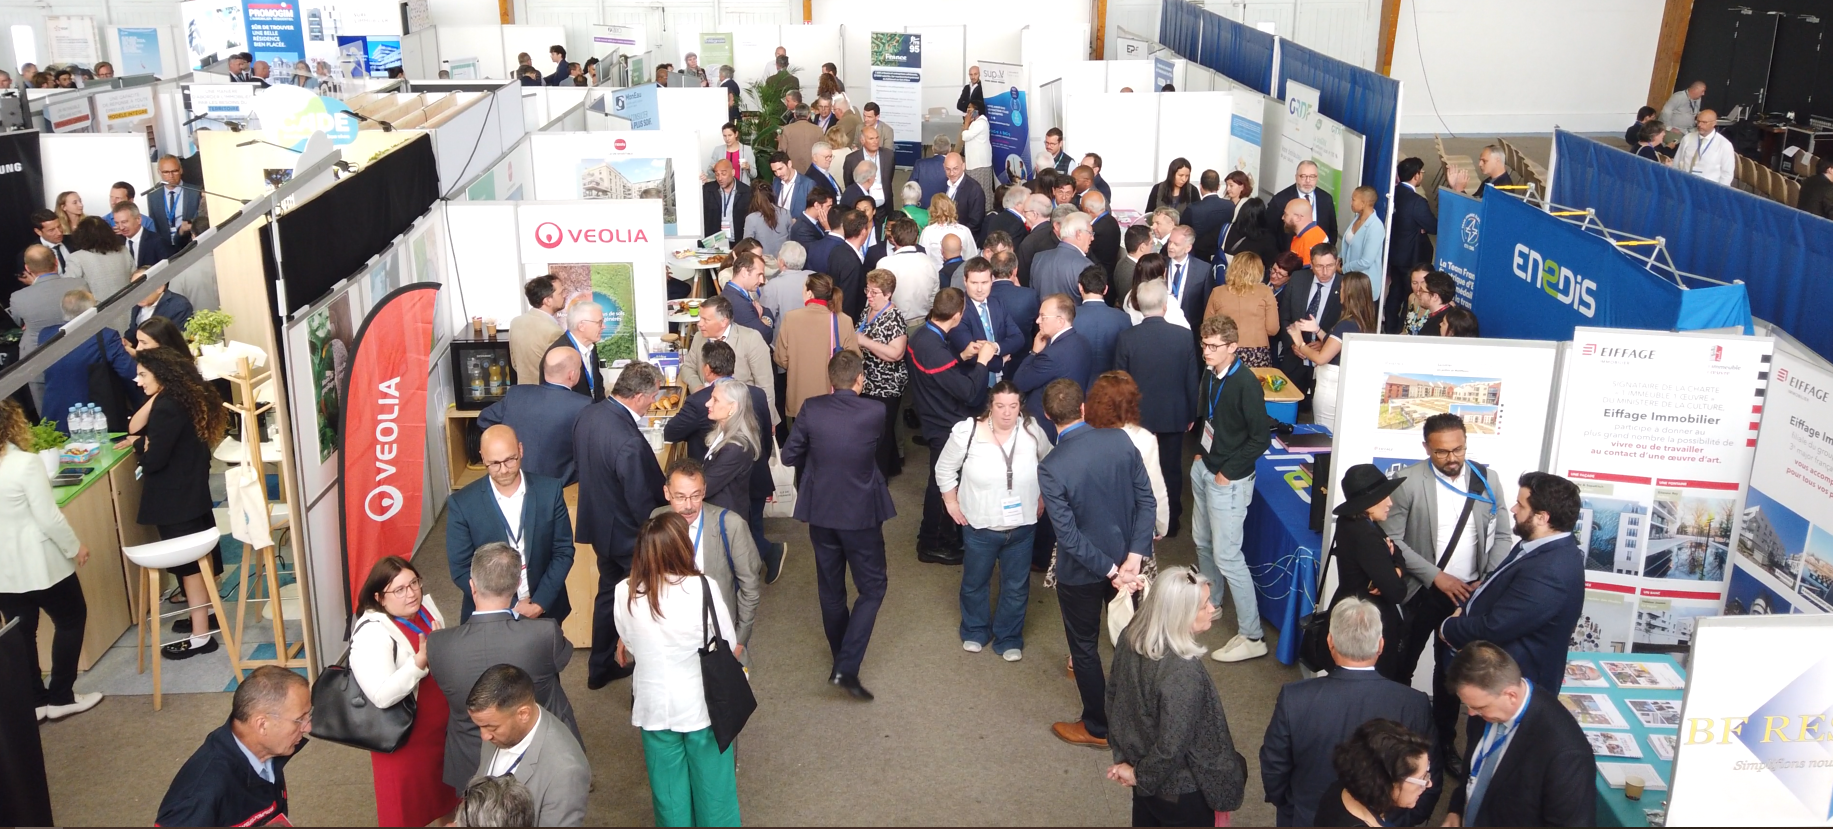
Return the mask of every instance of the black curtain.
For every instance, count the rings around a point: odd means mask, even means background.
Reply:
[[[1697,79],[1709,84],[1704,106],[1717,110],[1722,118],[1734,105],[1757,107],[1760,95],[1764,95],[1762,112],[1794,112],[1800,122],[1810,114],[1833,117],[1833,58],[1824,58],[1821,44],[1833,20],[1825,0],[1702,0],[1694,4],[1675,88],[1684,88]]]
[[[15,289],[21,286],[16,277],[21,273],[20,258],[25,247],[38,242],[29,224],[29,213],[44,207],[44,187],[37,132],[29,131],[0,136],[0,261],[6,269],[5,277],[0,279],[0,307],[4,307]]]
[[[277,243],[284,262],[285,288],[282,303],[287,316],[324,296],[336,283],[357,273],[370,258],[381,252],[428,210],[439,197],[437,166],[429,135],[422,134],[385,155],[279,218],[262,237],[266,277],[272,286],[279,277],[273,253]]]

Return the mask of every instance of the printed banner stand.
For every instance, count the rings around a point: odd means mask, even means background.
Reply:
[[[341,521],[344,544],[345,581],[349,606],[355,610],[361,584],[375,563],[390,554],[412,559],[421,523],[427,427],[426,404],[429,362],[434,341],[438,283],[417,283],[397,289],[376,303],[356,336],[342,393],[345,425],[340,434]]]
[[[1032,178],[1028,156],[1028,107],[1025,69],[1022,65],[983,61],[979,61],[983,90],[992,92],[985,99],[995,179],[1003,185]]]
[[[896,165],[911,166],[922,156],[922,34],[873,31],[870,37],[871,96],[881,109],[881,116],[900,139],[896,143]]]
[[[1456,284],[1458,303],[1468,309],[1474,309],[1478,267],[1478,245],[1481,235],[1484,202],[1447,188],[1438,190],[1438,209],[1437,248],[1434,261],[1438,269],[1453,277]]]
[[[1778,337],[1764,409],[1764,419],[1755,450],[1752,469],[1732,547],[1736,552],[1723,610],[1724,615],[1778,615],[1833,612],[1833,367],[1799,343]]]

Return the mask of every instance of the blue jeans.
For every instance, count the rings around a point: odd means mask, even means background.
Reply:
[[[1240,635],[1250,639],[1263,638],[1262,626],[1257,607],[1257,593],[1242,550],[1246,515],[1253,496],[1253,476],[1219,485],[1200,457],[1193,462],[1190,473],[1193,487],[1193,539],[1196,547],[1199,570],[1212,583],[1210,599],[1212,606],[1220,606],[1224,582],[1234,598]]]
[[[989,530],[963,526],[964,555],[960,599],[961,620],[959,634],[962,641],[973,641],[984,645],[991,641],[996,652],[1023,648],[1023,630],[1027,605],[1034,526],[1026,525],[1007,530]],[[989,588],[996,563],[1000,578],[997,612],[989,608]]]

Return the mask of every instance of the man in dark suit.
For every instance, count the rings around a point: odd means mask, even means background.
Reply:
[[[856,321],[865,307],[864,260],[871,223],[865,214],[854,209],[842,212],[835,226],[844,238],[829,248],[825,270],[833,279],[835,286],[843,295],[843,312]]]
[[[787,153],[780,150],[770,156],[769,165],[773,175],[771,187],[778,209],[798,216],[806,206],[809,193],[815,187],[815,182],[798,173]],[[795,231],[792,227],[792,240],[805,241],[794,237]],[[817,230],[825,229],[817,226]]]
[[[1093,353],[1088,341],[1072,327],[1077,313],[1077,304],[1066,295],[1043,296],[1037,318],[1038,329],[1031,346],[1031,352],[1011,378],[1020,391],[1027,396],[1026,407],[1052,441],[1056,441],[1056,431],[1044,408],[1045,388],[1056,379],[1071,379],[1080,389],[1086,389],[1092,378]]]
[[[1221,197],[1222,179],[1216,170],[1204,170],[1199,180],[1200,198],[1186,208],[1181,217],[1182,223],[1191,227],[1195,236],[1193,256],[1215,265],[1223,226],[1232,220],[1235,208],[1233,203]]]
[[[595,402],[606,399],[602,374],[603,363],[596,347],[604,331],[604,309],[594,300],[579,300],[568,307],[566,316],[567,330],[549,346],[548,351],[559,349],[570,349],[581,356],[582,369],[578,380],[572,387],[573,391],[586,396]]]
[[[1115,349],[1119,335],[1132,326],[1126,312],[1107,304],[1105,296],[1108,290],[1107,273],[1098,265],[1091,265],[1082,272],[1079,279],[1079,293],[1082,300],[1077,312],[1076,330],[1089,342],[1092,362],[1088,374],[1090,382],[1113,367]]]
[[[1310,342],[1323,339],[1341,318],[1340,283],[1337,279],[1338,260],[1334,248],[1326,244],[1313,248],[1312,267],[1293,273],[1285,289],[1279,296],[1280,338],[1285,345],[1281,369],[1310,398],[1315,371],[1291,350],[1293,333],[1289,330],[1294,321],[1316,319],[1319,333],[1302,335]]]
[[[1384,648],[1396,644],[1383,641],[1380,609],[1371,602],[1351,595],[1330,610],[1329,650],[1337,667],[1316,678],[1286,684],[1281,689],[1260,750],[1260,769],[1266,801],[1277,807],[1277,826],[1311,826],[1320,797],[1339,778],[1332,761],[1335,747],[1349,739],[1361,725],[1372,719],[1390,719],[1429,739],[1433,728],[1426,694],[1380,676],[1373,667]],[[1419,825],[1430,817],[1437,801],[1443,771],[1435,756],[1431,765],[1432,784],[1398,825]]]
[[[534,681],[536,697],[541,706],[556,716],[577,739],[579,734],[574,711],[559,679],[573,654],[573,645],[565,639],[559,620],[522,617],[513,612],[523,560],[509,544],[495,542],[478,547],[462,585],[467,608],[475,601],[476,609],[465,622],[431,632],[426,639],[427,664],[449,705],[443,781],[461,791],[476,772],[483,739],[477,726],[468,715],[466,701],[477,678],[494,665],[511,664],[526,672]]]
[[[945,135],[938,135],[930,143],[931,155],[917,160],[913,165],[909,180],[918,182],[922,189],[922,207],[928,208],[931,197],[946,190],[947,175],[945,169],[945,160],[953,148],[953,142]]]
[[[893,148],[881,142],[881,131],[875,126],[868,126],[861,129],[861,146],[847,155],[844,162],[843,175],[846,185],[855,185],[855,172],[860,162],[869,160],[874,162],[887,209],[897,207],[897,195],[894,191],[895,153]]]
[[[1138,288],[1138,304],[1144,319],[1121,333],[1116,342],[1114,368],[1131,374],[1144,393],[1140,400],[1140,425],[1157,436],[1161,473],[1166,485],[1169,514],[1167,536],[1176,536],[1182,514],[1182,492],[1189,470],[1183,463],[1183,439],[1197,417],[1197,385],[1202,363],[1188,331],[1165,320],[1167,289],[1162,281],[1155,280]]]
[[[1103,748],[1107,746],[1106,686],[1099,651],[1101,608],[1120,590],[1135,591],[1141,586],[1140,567],[1150,551],[1155,522],[1155,503],[1148,475],[1138,452],[1130,450],[1130,439],[1120,429],[1096,429],[1083,422],[1083,388],[1065,378],[1048,385],[1043,395],[1050,424],[1061,432],[1056,447],[1038,464],[1039,489],[1057,543],[1057,591],[1082,708],[1079,721],[1053,723],[1053,734],[1069,743]]]
[[[1285,226],[1283,219],[1286,204],[1296,199],[1303,199],[1311,204],[1313,221],[1322,229],[1332,243],[1340,239],[1334,202],[1331,195],[1318,187],[1319,174],[1317,163],[1306,159],[1297,165],[1294,184],[1278,192],[1267,206],[1266,219],[1268,229],[1278,237],[1280,250],[1289,249],[1294,233]]]
[[[1488,826],[1591,826],[1596,822],[1596,761],[1584,731],[1558,700],[1558,679],[1563,673],[1564,648],[1554,684],[1545,686],[1525,673],[1506,649],[1488,641],[1470,642],[1451,663],[1447,681],[1483,726],[1480,738],[1470,739],[1465,750],[1470,774],[1454,782],[1447,817],[1447,825]],[[1582,592],[1582,563],[1575,582]]]
[[[747,184],[737,181],[729,161],[722,159],[714,165],[714,180],[703,183],[703,236],[709,236],[721,230],[726,230],[728,240],[735,241],[743,235],[745,218],[748,214],[748,206],[751,196],[751,188]]]
[[[1016,185],[1007,188],[1001,204],[1001,210],[988,216],[983,227],[989,236],[994,231],[1003,231],[1009,236],[1015,248],[1025,239],[1029,229],[1029,222],[1023,211],[1025,203],[1030,194],[1027,189]]]
[[[616,665],[614,658],[618,637],[613,617],[614,587],[627,577],[638,532],[655,508],[663,504],[663,476],[656,457],[639,426],[659,395],[661,372],[651,363],[635,361],[623,368],[609,398],[589,406],[577,418],[573,437],[579,461],[578,520],[576,538],[592,546],[598,558],[600,581],[594,615],[593,638],[587,688],[595,690],[630,673],[630,669]]]
[[[1035,193],[1026,199],[1026,211],[1036,218],[1024,239],[1016,246],[1016,261],[1019,284],[1033,287],[1032,268],[1037,256],[1045,252],[1057,249],[1060,241],[1056,228],[1056,220],[1078,210],[1068,205],[1058,209],[1052,205],[1049,196]]]
[[[828,362],[828,380],[834,392],[804,400],[781,456],[784,464],[799,468],[802,475],[793,517],[808,524],[816,562],[823,624],[835,665],[828,680],[861,701],[870,701],[874,696],[860,683],[859,672],[887,585],[882,526],[897,513],[876,461],[877,443],[883,431],[884,411],[881,402],[860,396],[864,381],[861,357],[853,351],[840,350]],[[849,612],[846,574],[850,569],[858,596]]]
[[[1103,160],[1100,155],[1095,153],[1089,153],[1084,155],[1081,161],[1081,165],[1089,168],[1092,173],[1092,189],[1101,192],[1111,203],[1113,199],[1111,187],[1101,174]]]
[[[169,153],[158,160],[158,172],[162,185],[147,195],[146,215],[150,218],[155,234],[165,238],[173,250],[181,249],[197,234],[209,228],[208,210],[200,187],[182,183],[182,161]]]
[[[1798,209],[1824,218],[1833,219],[1833,159],[1818,158],[1812,175],[1802,178],[1797,204]]]
[[[1440,638],[1455,651],[1476,640],[1490,641],[1507,651],[1524,675],[1551,696],[1562,684],[1568,640],[1583,609],[1585,586],[1584,554],[1571,534],[1581,508],[1578,486],[1563,477],[1541,472],[1523,473],[1512,510],[1515,534],[1523,540],[1471,595],[1466,605],[1439,626]],[[1458,690],[1448,678],[1448,687]]]
[[[990,295],[1000,303],[1017,326],[1023,338],[1022,343],[1029,344],[1036,333],[1036,321],[1041,301],[1035,289],[1023,286],[1019,282],[1016,270],[1017,264],[1016,256],[1012,252],[1002,251],[988,258],[993,270],[993,283]],[[1028,352],[1022,348],[1010,355],[1004,370],[1007,375],[1014,371]]]
[[[965,163],[960,153],[949,153],[944,160],[945,181],[942,190],[955,201],[960,223],[969,229],[977,241],[983,237],[983,227],[987,213],[987,195],[977,181],[965,175]]]
[[[729,343],[705,340],[701,345],[700,377],[706,384],[686,397],[680,410],[664,427],[664,441],[687,443],[687,457],[698,461],[706,457],[706,438],[714,428],[706,410],[716,380],[734,376],[737,363],[736,353]],[[782,550],[765,538],[763,528],[766,499],[775,491],[769,461],[775,450],[775,441],[767,436],[761,442],[762,454],[752,466],[749,490],[751,497],[750,514],[743,517],[751,533],[753,542],[766,564],[766,582],[773,582],[780,573]],[[754,414],[761,429],[772,422],[770,398],[761,387],[747,384]]]
[[[816,186],[826,187],[838,194],[846,188],[828,172],[833,160],[833,147],[825,141],[818,141],[810,149],[811,162],[802,174],[816,183]]]
[[[194,314],[194,307],[188,298],[170,289],[169,285],[159,287],[155,292],[139,302],[129,317],[129,325],[124,334],[124,340],[130,344],[134,343],[138,329],[146,320],[156,316],[169,320],[182,331]],[[73,281],[73,287],[82,287]]]
[[[568,486],[576,482],[577,474],[572,433],[578,414],[591,403],[590,399],[572,391],[582,367],[579,353],[569,349],[553,349],[543,357],[543,382],[535,385],[513,385],[502,398],[485,409],[478,415],[478,426],[486,430],[500,424],[512,429],[522,442],[521,470],[531,475],[555,479]]]
[[[1407,280],[1413,265],[1431,261],[1433,254],[1431,238],[1437,231],[1437,221],[1427,200],[1417,189],[1423,181],[1424,162],[1416,157],[1409,157],[1398,164],[1398,185],[1394,190],[1389,245],[1387,284],[1383,296],[1385,333],[1398,333],[1405,317],[1401,312],[1410,289]]]
[[[731,280],[721,289],[721,295],[731,303],[731,322],[745,327],[757,332],[766,344],[774,340],[774,319],[769,317],[761,302],[760,291],[766,280],[766,267],[763,257],[755,252],[748,251],[737,254],[733,259]]]
[[[114,206],[115,230],[123,239],[136,268],[146,268],[169,258],[175,251],[166,238],[145,228],[138,206],[131,202],[122,202]]]
[[[565,48],[557,44],[550,47],[550,57],[557,65],[556,70],[552,75],[546,76],[543,80],[543,85],[556,87],[569,83],[571,71]]]
[[[1089,216],[1072,207],[1066,207],[1067,213],[1053,222],[1055,234],[1060,240],[1055,249],[1041,252],[1032,261],[1030,285],[1036,289],[1041,297],[1062,294],[1075,298],[1081,295],[1078,286],[1081,273],[1093,264],[1087,253],[1091,248],[1093,239],[1092,226]]]
[[[498,424],[485,429],[479,449],[488,474],[452,494],[448,499],[446,541],[449,570],[464,596],[459,620],[468,619],[474,609],[469,589],[474,551],[489,542],[504,542],[526,557],[526,568],[515,592],[514,608],[519,616],[564,621],[570,610],[565,582],[575,555],[571,519],[562,496],[563,483],[558,479],[525,472],[520,466],[526,453],[513,427]]]
[[[1101,267],[1111,278],[1120,256],[1122,230],[1108,208],[1106,197],[1092,190],[1082,198],[1081,208],[1091,219],[1092,240],[1088,253],[1089,258]]]
[[[1506,156],[1499,146],[1487,145],[1480,153],[1478,163],[1479,170],[1483,177],[1483,183],[1499,189],[1512,186],[1513,182],[1507,166]],[[1475,194],[1480,200],[1483,196],[1483,189],[1479,186]]]
[[[836,193],[821,186],[815,186],[808,190],[794,219],[789,236],[789,241],[796,241],[809,248],[828,237],[830,212],[835,206]],[[823,261],[810,258],[810,262]]]
[[[1193,330],[1193,341],[1198,338],[1195,333],[1204,317],[1210,293],[1214,286],[1214,270],[1211,264],[1192,255],[1196,237],[1190,225],[1177,225],[1167,238],[1163,253],[1167,259],[1166,281],[1169,302],[1178,304]]]
[[[985,113],[985,101],[980,79],[980,70],[977,65],[968,67],[968,82],[963,87],[956,103],[956,110],[965,113],[970,105],[978,112]]]
[[[947,513],[936,479],[936,467],[955,424],[978,414],[983,406],[991,367],[998,345],[985,338],[974,338],[959,347],[953,341],[968,340],[963,324],[967,309],[964,294],[956,288],[942,288],[936,294],[924,325],[910,335],[908,342],[911,394],[922,437],[930,452],[930,473],[925,490],[925,508],[917,539],[918,560],[928,563],[961,564],[963,560],[963,541],[960,529]]]
[[[964,300],[963,315],[958,326],[946,329],[949,349],[958,354],[964,353],[973,342],[989,341],[995,344],[994,356],[988,363],[988,377],[983,389],[991,386],[1004,373],[1016,366],[1018,356],[1024,353],[1029,342],[1011,311],[994,293],[996,281],[991,263],[986,257],[977,257],[962,264]],[[985,398],[977,394],[972,404],[976,416]],[[1028,309],[1032,319],[1036,318],[1035,309]]]

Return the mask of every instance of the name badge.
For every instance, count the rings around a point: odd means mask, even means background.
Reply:
[[[1001,525],[1006,526],[1017,526],[1023,524],[1025,518],[1021,499],[1013,491],[1007,491],[1001,502]]]
[[[1211,450],[1214,440],[1215,434],[1213,424],[1205,421],[1203,433],[1201,440],[1201,447],[1206,452]]]

